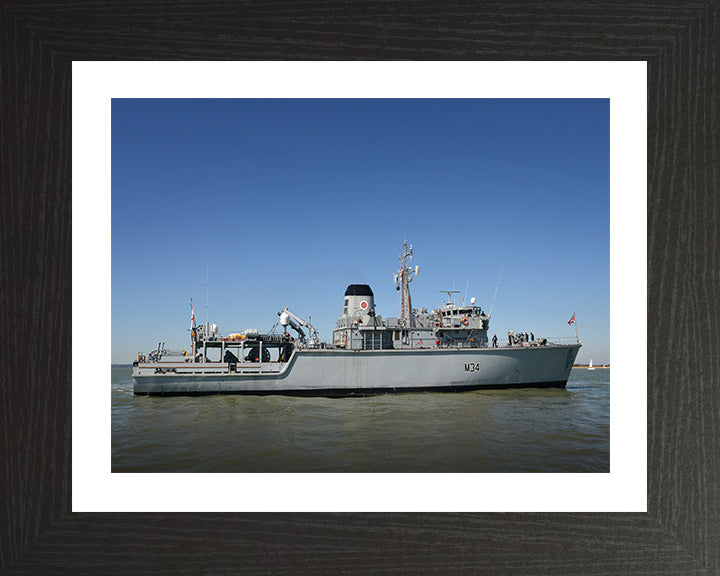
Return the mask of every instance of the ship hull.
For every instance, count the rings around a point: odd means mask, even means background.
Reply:
[[[340,350],[336,349],[296,350],[288,363],[238,364],[237,372],[231,372],[226,364],[215,363],[199,364],[153,364],[141,364],[133,366],[134,392],[139,395],[272,394],[306,396],[362,396],[378,394],[430,391],[457,392],[484,389],[537,387],[565,387],[580,345],[493,348],[381,350]]]

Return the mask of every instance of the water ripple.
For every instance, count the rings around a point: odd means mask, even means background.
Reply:
[[[448,393],[422,393],[334,399],[273,396],[134,397],[130,368],[112,367],[112,472],[609,472],[609,370],[574,370],[566,389],[522,389]]]

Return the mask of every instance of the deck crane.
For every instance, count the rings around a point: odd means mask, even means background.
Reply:
[[[296,331],[301,341],[305,342],[305,334],[301,327],[306,327],[310,332],[310,338],[307,345],[312,348],[316,347],[319,342],[319,335],[316,329],[311,324],[295,314],[286,307],[277,314],[280,316],[280,323],[283,327],[284,333],[287,333],[287,327],[288,325]]]
[[[186,356],[187,352],[184,350],[177,350],[165,349],[165,342],[159,342],[156,350],[149,353],[148,356],[151,362],[159,362],[163,356]]]

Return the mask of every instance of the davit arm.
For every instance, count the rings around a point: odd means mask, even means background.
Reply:
[[[305,341],[305,334],[301,327],[306,327],[311,332],[311,344],[313,341],[318,342],[318,332],[311,324],[295,314],[286,307],[281,311],[277,313],[280,317],[280,323],[283,327],[285,333],[288,325],[296,331],[301,339]]]

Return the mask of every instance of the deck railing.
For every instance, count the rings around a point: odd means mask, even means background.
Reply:
[[[547,338],[548,344],[569,345],[575,344],[579,343],[575,337],[546,337],[544,336],[540,338]],[[538,340],[538,337],[535,338]]]

